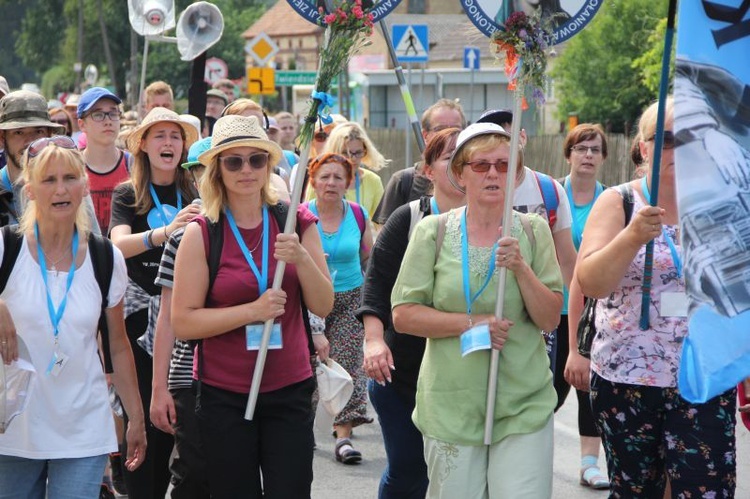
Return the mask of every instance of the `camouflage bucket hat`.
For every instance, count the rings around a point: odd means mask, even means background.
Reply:
[[[51,121],[49,115],[47,107],[47,102],[41,95],[28,91],[20,90],[9,93],[0,100],[0,130],[6,130],[30,127],[45,127],[50,128],[56,131],[62,132],[65,127]]]

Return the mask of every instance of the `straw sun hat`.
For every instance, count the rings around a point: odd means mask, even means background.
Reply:
[[[198,132],[192,125],[180,119],[179,115],[173,111],[162,107],[154,107],[146,116],[141,124],[132,131],[127,140],[127,147],[131,153],[136,154],[140,151],[140,144],[143,137],[149,128],[158,123],[168,122],[178,125],[183,131],[185,138],[185,149],[189,148],[198,138]]]
[[[280,160],[283,153],[280,147],[274,142],[269,140],[258,119],[254,116],[246,117],[238,115],[227,115],[217,120],[214,126],[210,149],[199,155],[198,159],[204,166],[209,166],[214,158],[225,150],[237,147],[254,147],[269,152],[269,166],[275,166]]]

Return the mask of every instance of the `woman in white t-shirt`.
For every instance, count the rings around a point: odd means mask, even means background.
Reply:
[[[89,252],[89,221],[81,202],[88,190],[84,162],[73,141],[67,136],[42,137],[31,143],[24,156],[24,191],[30,201],[20,223],[21,247],[5,288],[0,297],[0,355],[7,366],[18,360],[19,338],[27,347],[36,372],[29,394],[28,406],[0,436],[0,496],[13,498],[75,497],[80,498],[99,498],[101,479],[109,453],[118,449],[108,396],[107,383],[98,352],[97,333],[102,299]],[[124,258],[115,247],[113,269],[106,312],[110,352],[113,367],[112,380],[131,418],[127,429],[128,451],[126,466],[135,470],[141,463],[146,451],[146,436],[132,353],[126,337],[123,316],[123,300],[127,279]],[[10,238],[2,243],[0,254],[4,254]]]

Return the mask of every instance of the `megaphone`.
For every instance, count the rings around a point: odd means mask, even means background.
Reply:
[[[174,0],[128,0],[128,8],[130,24],[139,35],[146,36],[157,36],[175,27],[175,9]]]
[[[218,7],[210,3],[202,1],[191,4],[180,16],[176,29],[177,45],[183,61],[191,61],[219,41],[223,32],[224,23],[222,14]]]

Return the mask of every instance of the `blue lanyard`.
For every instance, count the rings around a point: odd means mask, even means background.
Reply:
[[[572,220],[572,234],[576,248],[580,247],[583,228],[578,225],[580,225],[578,219],[575,215],[575,207],[577,206],[574,201],[570,179],[570,175],[567,175],[564,181],[564,185],[569,202],[571,206]],[[593,204],[603,191],[603,185],[597,180],[593,200],[586,205],[582,206],[582,208]]]
[[[53,328],[54,338],[56,344],[59,331],[59,324],[66,308],[68,293],[72,285],[74,274],[79,241],[77,229],[74,229],[72,244],[72,252],[73,258],[67,279],[65,294],[56,311],[51,296],[48,283],[47,269],[45,256],[39,238],[39,234],[38,223],[34,227],[34,232],[37,243],[37,252],[39,264],[45,286],[48,310],[49,315]]]
[[[468,237],[466,217],[466,209],[464,209],[461,222],[462,242],[462,259],[463,287],[467,309],[467,313],[471,321],[473,303],[481,295],[488,285],[491,279],[495,269],[495,253],[498,246],[497,241],[492,247],[487,277],[478,291],[473,296],[471,293],[469,278],[469,262]]]
[[[263,246],[261,272],[258,268],[253,259],[252,254],[245,243],[239,231],[230,209],[225,210],[228,223],[237,242],[243,254],[258,282],[259,292],[260,296],[268,289],[268,259],[269,237],[269,222],[267,206],[263,205],[263,232],[261,237],[263,238]]]
[[[149,187],[152,198],[156,206],[159,215],[163,222],[164,226],[169,225],[174,218],[173,216],[170,220],[164,212],[162,205],[154,188],[152,183],[149,183]],[[175,187],[177,195],[177,213],[182,209],[182,197],[179,188]]]
[[[328,239],[324,238],[324,232],[321,223],[317,224],[317,226],[325,251],[328,255],[327,261],[330,262],[334,261],[340,244],[343,232],[343,228],[348,209],[348,204],[346,201],[342,200],[344,212],[341,222],[336,233],[336,237],[333,243],[332,251],[329,251],[330,242],[328,244]],[[308,205],[311,212],[317,217],[319,216],[317,211],[316,200],[312,200]]]
[[[7,166],[6,166],[1,169],[0,170],[0,179],[2,182],[4,188],[9,192],[13,192],[12,189],[12,184],[9,178],[9,175],[7,170]]]
[[[360,181],[359,168],[357,167],[355,174],[355,195],[357,204],[361,205],[360,194]]]
[[[678,278],[682,278],[682,271],[683,267],[681,259],[674,242],[664,226],[662,228],[662,234],[670,249],[672,260],[675,267]],[[645,199],[648,204],[651,204],[650,197],[650,192],[647,184],[646,177],[643,177],[641,183],[643,194]]]
[[[434,215],[439,215],[440,213],[436,200],[434,196],[433,195],[430,199],[431,214]]]

